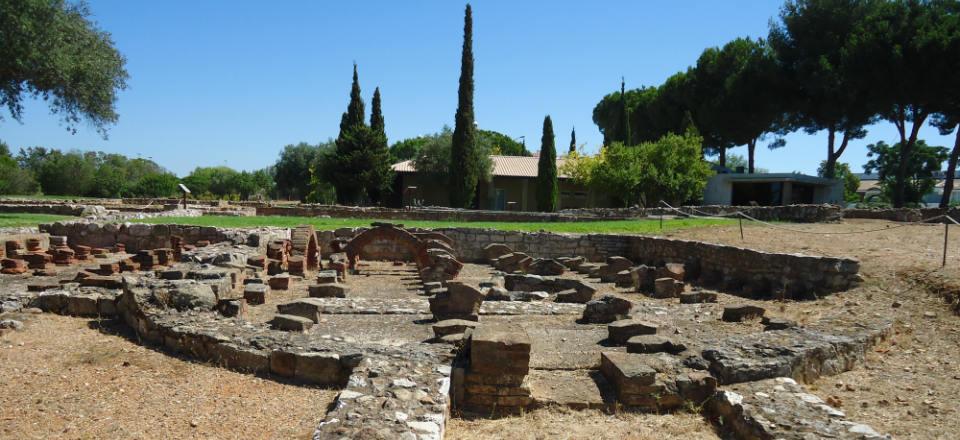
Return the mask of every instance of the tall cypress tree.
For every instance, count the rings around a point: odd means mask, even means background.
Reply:
[[[631,145],[631,131],[629,121],[629,113],[625,93],[625,81],[622,77],[621,85],[620,106],[620,121],[619,128],[620,130],[615,140],[621,142],[625,145]]]
[[[575,127],[574,127],[571,132],[571,137],[568,154],[569,153],[575,153],[576,151],[576,138]]]
[[[556,164],[556,152],[554,134],[551,117],[547,115],[544,120],[543,125],[543,131],[538,163],[538,171],[536,183],[537,192],[536,193],[537,207],[538,211],[547,212],[553,212],[557,210],[559,205],[558,174]]]
[[[469,208],[473,200],[480,173],[480,159],[477,155],[474,109],[473,103],[474,85],[473,75],[474,67],[474,61],[472,49],[472,12],[470,4],[466,4],[464,26],[464,37],[462,49],[461,72],[459,82],[458,105],[455,117],[455,126],[452,138],[451,159],[449,170],[450,180],[450,206],[458,208]]]
[[[381,205],[385,200],[386,193],[389,192],[392,175],[388,142],[385,132],[385,122],[381,106],[381,93],[377,86],[372,99],[372,111],[370,119],[370,129],[374,141],[369,145],[365,155],[369,166],[365,180],[365,189],[371,200]]]
[[[379,87],[376,87],[372,100],[372,110],[370,122],[370,125],[374,132],[385,134],[385,123],[381,107],[381,96]]]
[[[356,63],[354,65],[352,86],[347,111],[343,113],[336,145],[335,153],[321,163],[322,167],[320,171],[326,181],[334,185],[338,204],[356,204],[360,202],[365,191],[365,180],[364,171],[368,168],[366,159],[368,147],[373,137],[372,132],[365,122],[365,107],[361,94]]]

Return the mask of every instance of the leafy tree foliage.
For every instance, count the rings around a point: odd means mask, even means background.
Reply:
[[[848,202],[857,202],[861,200],[857,193],[860,183],[860,179],[851,170],[849,164],[845,163],[836,163],[834,166],[834,178],[838,179],[843,183],[844,189],[844,200]],[[827,169],[827,161],[822,161],[818,168],[817,174],[821,177],[826,177]]]
[[[798,91],[797,95],[782,97],[788,104],[788,121],[792,129],[801,129],[810,134],[825,130],[827,134],[827,165],[825,177],[834,177],[834,166],[851,141],[866,136],[865,126],[873,121],[877,109],[870,99],[870,83],[856,67],[858,61],[851,51],[851,43],[865,38],[862,20],[877,6],[879,0],[788,0],[781,9],[780,22],[772,25],[768,39],[788,85],[785,89]],[[839,135],[841,139],[838,146],[835,139]]]
[[[952,193],[954,188],[954,184],[958,161],[960,158],[960,130],[958,124],[960,120],[960,112],[952,113],[955,111],[960,111],[960,106],[954,108],[959,110],[947,110],[934,116],[932,124],[939,128],[940,134],[945,136],[955,132],[955,138],[954,145],[950,152],[948,159],[948,165],[946,170],[942,196],[940,204],[941,208],[949,207]]]
[[[416,159],[425,145],[429,142],[429,136],[416,136],[418,137],[409,138],[396,142],[390,146],[390,151],[391,161],[394,163],[406,160]]]
[[[898,173],[902,156],[903,143],[898,143],[891,146],[882,141],[867,146],[869,161],[863,166],[866,173],[878,172],[883,195],[886,200],[893,200],[895,188],[903,188],[903,206],[910,206],[918,204],[924,195],[932,191],[936,184],[935,172],[939,171],[943,162],[948,156],[948,151],[945,147],[933,146],[927,146],[924,140],[917,140],[914,145],[914,151],[907,166],[907,171],[904,175]]]
[[[559,206],[559,199],[558,176],[556,161],[556,156],[555,139],[551,117],[549,115],[544,118],[541,146],[538,161],[538,171],[536,183],[536,198],[538,211],[545,212],[553,212],[557,210]]]
[[[318,151],[318,147],[305,142],[301,142],[295,145],[288,145],[281,151],[280,156],[273,167],[275,175],[276,189],[279,197],[292,200],[304,200],[311,191],[311,166],[314,162]]]
[[[486,160],[486,155],[493,154],[513,156],[531,156],[530,152],[526,150],[524,145],[506,135],[496,131],[479,129],[477,133],[477,142],[478,154],[481,160]],[[424,147],[435,139],[436,134],[428,134],[402,140],[393,144],[390,149],[392,163],[419,158],[424,153]],[[488,172],[481,163],[480,168],[480,176],[485,176]],[[444,165],[449,167],[449,159]],[[449,127],[443,128],[448,131]]]
[[[28,97],[39,98],[47,102],[54,114],[58,114],[68,130],[75,132],[80,120],[85,119],[105,137],[107,126],[116,122],[118,118],[115,108],[118,91],[126,88],[127,73],[125,69],[125,59],[115,48],[109,34],[97,28],[91,19],[89,10],[84,3],[70,3],[65,0],[7,0],[0,3],[0,99],[0,105],[6,106],[14,120],[21,121],[24,109],[23,100]]]
[[[449,166],[453,137],[453,130],[448,126],[444,126],[440,132],[419,137],[425,141],[419,155],[414,160],[413,167],[433,184],[438,185],[446,185],[451,179]],[[478,164],[480,179],[485,181],[489,180],[492,164],[489,156],[492,150],[492,145],[488,143],[477,143],[481,159]]]
[[[141,159],[131,159],[122,155],[99,152],[63,151],[41,147],[29,147],[20,150],[16,158],[17,170],[13,179],[20,183],[10,193],[30,194],[39,191],[45,194],[58,195],[70,195],[88,197],[160,197],[175,194],[177,178],[151,160]],[[143,181],[157,181],[159,175],[174,182],[169,192],[157,192],[164,187],[154,185],[146,185]]]
[[[237,171],[227,166],[217,166],[215,167],[197,167],[187,176],[183,178],[183,182],[197,198],[239,200],[248,200],[254,198],[262,198],[269,194],[272,188],[273,180],[268,170],[260,170],[252,172],[244,171]]]
[[[472,49],[472,12],[471,7],[468,3],[465,10],[464,25],[464,37],[462,50],[461,71],[459,83],[458,100],[450,157],[450,170],[449,177],[450,203],[451,207],[468,208],[472,206],[477,184],[480,177],[480,164],[484,158],[478,153],[473,101],[474,89],[474,59]]]
[[[616,143],[603,147],[597,157],[571,155],[561,170],[575,180],[595,190],[614,195],[624,207],[636,204],[651,206],[661,199],[673,204],[693,201],[701,198],[707,179],[712,173],[707,163],[701,159],[701,148],[702,138],[691,130],[683,135],[669,134],[654,142],[645,142],[633,147],[629,147]]]
[[[526,150],[525,146],[506,135],[496,131],[490,130],[481,130],[477,130],[477,144],[484,144],[489,147],[490,154],[495,154],[511,156],[531,156],[530,152]]]
[[[15,159],[11,154],[9,147],[6,143],[0,141],[0,194],[32,194],[38,191],[39,187],[32,175],[29,171],[21,169]]]

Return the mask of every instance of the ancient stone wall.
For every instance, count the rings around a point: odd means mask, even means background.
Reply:
[[[46,204],[8,203],[5,201],[0,206],[0,213],[21,213],[44,214],[71,216],[83,216],[87,210],[85,205],[67,204]]]
[[[659,215],[676,215],[676,211],[665,209],[628,208],[624,209],[606,208],[565,210],[555,213],[507,211],[470,210],[441,208],[398,209],[374,207],[357,207],[329,205],[268,206],[260,204],[257,208],[257,215],[300,216],[327,216],[337,218],[360,218],[398,220],[533,222],[560,222],[633,219]],[[755,218],[766,221],[809,222],[821,222],[840,221],[842,209],[835,205],[791,205],[789,206],[757,207],[749,206],[701,206],[680,208],[683,212],[696,215],[700,212],[712,215],[722,215],[742,211]]]
[[[135,252],[139,250],[170,247],[170,236],[181,236],[184,244],[195,244],[200,241],[207,241],[211,243],[226,242],[262,247],[273,238],[289,238],[289,230],[277,228],[247,229],[227,229],[210,227],[175,225],[158,225],[131,223],[58,222],[40,225],[40,231],[51,235],[66,236],[70,244],[79,244],[94,247],[112,247],[117,243],[124,243],[128,252]]]
[[[859,282],[859,261],[852,259],[763,252],[745,248],[694,241],[645,236],[602,234],[563,234],[540,232],[515,232],[484,229],[445,228],[437,230],[452,239],[462,262],[486,262],[484,246],[493,243],[503,243],[515,250],[540,258],[551,258],[581,256],[590,261],[602,261],[610,256],[624,256],[636,263],[661,265],[668,262],[685,263],[690,276],[698,280],[699,284],[753,297],[784,296],[790,298],[810,298],[814,295],[846,290]],[[365,258],[373,259],[406,259],[403,248],[382,242],[375,254]],[[363,229],[345,229],[318,232],[318,239],[327,253],[333,236],[351,236]]]
[[[875,219],[902,222],[918,222],[935,217],[943,215],[947,215],[960,221],[960,209],[954,208],[945,209],[943,208],[895,208],[873,209],[858,209],[852,208],[843,210],[843,217],[850,219]],[[934,222],[945,222],[941,218]]]

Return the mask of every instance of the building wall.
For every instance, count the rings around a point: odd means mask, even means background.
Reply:
[[[738,174],[718,174],[709,178],[704,192],[704,205],[731,205],[733,196],[733,183],[737,178]],[[827,185],[815,185],[812,204],[839,204],[843,202],[843,185],[839,180],[834,180],[833,184]],[[780,179],[783,183],[782,199],[784,204],[801,203],[793,200],[793,181]],[[761,181],[747,181],[751,183],[765,183],[774,182],[779,180],[773,179],[767,182]]]
[[[505,210],[524,211],[536,211],[536,178],[495,176],[488,182],[478,182],[477,203],[479,210],[496,210],[496,190],[503,190],[505,194]],[[402,173],[397,176],[400,181],[399,190],[403,191],[402,206],[414,206],[414,199],[420,200],[420,206],[447,206],[449,202],[449,194],[445,185],[440,185],[414,173]],[[609,197],[595,193],[569,180],[561,179],[559,183],[560,199],[559,209],[573,209],[590,207],[603,208],[610,207]],[[405,190],[412,186],[417,187],[416,191]]]

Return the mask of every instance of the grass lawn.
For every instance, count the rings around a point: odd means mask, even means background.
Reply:
[[[438,228],[453,227],[486,228],[501,230],[565,232],[570,233],[616,233],[655,234],[661,232],[659,219],[571,222],[473,222],[397,220],[392,222],[401,223],[408,227]],[[141,222],[160,224],[175,224],[239,228],[268,226],[281,227],[293,227],[304,224],[309,224],[320,230],[330,230],[342,227],[368,226],[378,220],[368,219],[303,217],[285,216],[264,216],[246,217],[224,216],[204,216],[202,217],[164,217],[135,220]],[[730,224],[734,224],[737,220],[723,219],[690,219],[664,219],[662,231]]]
[[[13,227],[36,226],[41,223],[47,223],[72,219],[75,217],[45,214],[19,213],[0,213],[0,227]]]

